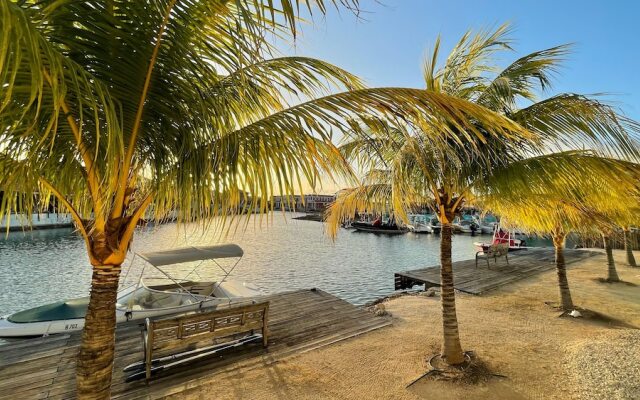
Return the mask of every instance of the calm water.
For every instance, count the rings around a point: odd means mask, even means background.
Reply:
[[[320,222],[294,220],[278,215],[267,225],[260,226],[253,223],[224,239],[214,231],[205,232],[195,227],[170,224],[144,229],[137,233],[132,247],[135,252],[140,252],[167,249],[186,245],[209,244],[229,242],[237,243],[245,250],[245,255],[232,274],[235,279],[252,283],[268,293],[304,288],[317,287],[356,304],[361,304],[393,292],[394,272],[438,264],[439,236],[426,234],[420,235],[412,234],[389,236],[342,230],[334,243],[325,234]],[[91,272],[83,241],[70,228],[27,232],[14,232],[0,239],[0,309],[0,316],[53,301],[88,295]],[[459,260],[473,257],[476,251],[472,243],[480,239],[489,240],[489,237],[472,237],[468,235],[455,235],[453,241],[453,259]],[[145,277],[158,276],[135,257],[129,277],[137,277],[143,271]],[[202,277],[219,277],[217,266],[211,263],[200,269]],[[183,270],[190,271],[193,266],[184,266]],[[224,260],[224,267],[230,266],[229,260]]]

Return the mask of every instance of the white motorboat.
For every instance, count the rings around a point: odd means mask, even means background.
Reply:
[[[494,216],[489,214],[489,215],[484,216],[479,222],[480,228],[481,233],[486,234],[493,234],[495,230],[496,225],[498,224],[498,219]]]
[[[116,323],[134,320],[140,320],[150,317],[185,313],[205,309],[209,310],[221,306],[249,302],[262,294],[258,289],[248,284],[227,279],[244,254],[243,250],[234,243],[225,245],[190,247],[135,255],[160,272],[170,283],[155,285],[145,285],[141,272],[137,283],[119,291],[116,306]],[[0,337],[32,337],[81,330],[84,326],[89,297],[61,301],[22,311],[0,318]],[[238,258],[230,268],[226,269],[216,263],[224,273],[223,278],[218,281],[196,281],[187,279],[193,274],[198,275],[197,271],[205,260],[214,260],[224,258]],[[161,267],[197,261],[201,261],[184,279],[174,279]]]
[[[428,220],[430,220],[431,227],[433,231],[433,233],[438,234],[441,232],[442,226],[437,216],[429,214],[430,215],[427,215]]]
[[[476,222],[474,218],[464,219],[465,218],[456,217],[452,223],[453,228],[454,232],[465,233],[469,233],[473,234],[479,231],[481,226]]]
[[[407,227],[411,232],[418,233],[433,233],[434,231],[431,221],[430,215],[420,214],[408,214],[409,223]]]

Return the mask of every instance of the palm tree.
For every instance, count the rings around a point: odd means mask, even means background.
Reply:
[[[598,209],[617,226],[622,228],[623,234],[624,244],[628,266],[636,267],[636,264],[632,248],[630,229],[631,225],[637,222],[640,209],[638,197],[633,194],[624,198],[624,203],[619,205],[620,202],[612,202],[605,199],[597,205]],[[619,278],[615,269],[615,261],[613,257],[611,245],[608,237],[614,232],[605,232],[605,235],[603,235],[604,247],[607,253],[608,265],[608,274],[607,281],[612,282],[618,282]]]
[[[556,270],[557,274],[561,310],[570,311],[574,309],[574,303],[572,298],[567,275],[564,250],[567,236],[572,232],[576,232],[588,235],[594,235],[594,230],[610,230],[606,222],[596,210],[564,194],[558,196],[558,192],[551,190],[544,190],[537,193],[530,192],[512,197],[509,201],[503,192],[500,198],[488,198],[484,205],[500,215],[506,225],[513,225],[531,234],[551,237],[554,246]]]
[[[0,16],[3,32],[0,39],[0,185],[4,192],[0,212],[6,215],[19,204],[28,213],[38,206],[34,194],[45,204],[53,195],[71,215],[84,241],[93,271],[89,304],[77,365],[78,397],[108,398],[112,373],[115,327],[115,304],[120,270],[140,219],[150,216],[159,219],[177,209],[180,221],[208,221],[217,216],[220,224],[230,223],[227,211],[270,210],[272,195],[300,193],[305,182],[316,184],[320,178],[339,174],[350,175],[350,168],[330,140],[333,131],[347,131],[360,115],[398,118],[405,115],[425,118],[434,110],[445,110],[451,103],[447,96],[414,89],[392,88],[368,89],[354,76],[328,63],[305,57],[270,58],[274,50],[266,39],[295,37],[298,10],[309,2],[297,0],[211,0],[100,0],[68,1],[47,0],[38,2],[0,1]],[[329,4],[357,7],[358,0],[314,1],[322,13]],[[478,106],[468,107],[466,119],[481,118]],[[447,116],[451,125],[465,119],[457,112]],[[242,203],[244,192],[251,198]]]
[[[613,193],[608,193],[607,196],[601,199],[596,199],[594,206],[610,224],[604,226],[601,231],[603,242],[603,246],[607,256],[607,275],[606,282],[621,282],[616,269],[611,240],[611,237],[618,234],[621,226],[624,236],[626,253],[629,264],[635,261],[632,251],[628,229],[629,226],[637,220],[637,216],[640,211],[637,198],[634,193],[623,193],[620,195],[615,192],[616,188]],[[636,168],[636,171],[640,170],[637,166],[631,166]]]
[[[631,242],[631,233],[630,226],[626,225],[624,227],[623,225],[624,244],[627,262],[630,267],[637,267],[636,261],[633,252],[633,246]]]
[[[396,215],[406,219],[406,212],[414,204],[430,199],[442,223],[441,244],[441,299],[443,331],[442,358],[449,364],[461,364],[464,359],[458,328],[451,258],[451,223],[465,203],[491,196],[499,197],[501,191],[510,190],[510,181],[520,180],[524,189],[561,179],[554,187],[560,193],[565,190],[562,184],[589,171],[614,168],[615,160],[603,161],[597,154],[636,157],[637,150],[628,133],[640,131],[638,124],[618,114],[614,108],[593,98],[571,93],[560,94],[534,103],[538,92],[548,89],[559,64],[568,52],[568,46],[560,46],[526,55],[497,73],[494,61],[496,52],[511,49],[507,26],[502,26],[492,32],[466,33],[454,48],[442,67],[438,68],[439,39],[423,67],[427,93],[440,95],[448,101],[447,112],[463,114],[472,107],[477,116],[479,105],[481,116],[466,124],[444,119],[435,109],[426,120],[409,116],[402,123],[391,126],[374,118],[355,126],[342,149],[346,157],[369,172],[360,186],[344,191],[329,210],[326,218],[330,235],[335,236],[341,222],[351,217],[357,210],[391,208]],[[558,248],[563,244],[566,232],[559,230],[556,235]],[[561,151],[570,147],[592,147],[594,151]],[[534,173],[539,176],[534,184],[528,177]],[[523,108],[518,107],[528,101],[532,103]]]
[[[615,265],[615,261],[613,255],[611,240],[612,231],[602,231],[603,246],[606,252],[607,260],[607,275],[606,282],[620,282]]]
[[[589,173],[577,175],[567,182],[551,182],[547,181],[542,184],[521,183],[518,188],[506,188],[507,183],[501,183],[501,197],[489,196],[486,206],[497,212],[501,212],[506,219],[519,227],[536,234],[551,235],[556,249],[556,256],[563,309],[568,310],[572,307],[564,265],[557,262],[565,260],[562,252],[565,235],[572,231],[587,237],[601,237],[607,258],[607,282],[620,282],[616,269],[611,242],[611,237],[616,234],[620,226],[628,225],[635,221],[639,210],[637,200],[640,165],[617,159],[598,158],[597,163],[607,167],[602,169],[593,165],[588,168]],[[613,182],[610,178],[612,171],[617,176]],[[558,187],[563,187],[562,191],[558,192]]]

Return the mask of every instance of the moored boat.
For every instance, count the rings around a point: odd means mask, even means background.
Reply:
[[[430,215],[429,217],[431,226],[432,229],[434,234],[439,234],[441,231],[442,227],[440,222],[438,218],[434,215]]]
[[[368,222],[355,222],[351,224],[351,228],[355,229],[357,231],[377,233],[387,234],[392,235],[399,234],[403,234],[408,232],[408,228],[399,226],[395,223],[390,221],[386,223],[382,223],[379,218],[370,223]]]
[[[227,279],[243,255],[242,249],[233,243],[224,245],[191,247],[136,255],[157,270],[170,282],[166,284],[146,285],[141,274],[137,283],[122,289],[118,292],[116,308],[116,323],[134,320],[142,320],[148,317],[179,314],[251,301],[262,294],[258,289],[248,284]],[[89,297],[60,301],[22,311],[0,318],[0,337],[32,337],[81,330],[84,326]],[[199,268],[201,263],[182,279],[174,279],[160,267],[191,262],[220,259],[223,258],[238,258],[233,267],[224,272],[223,278],[218,281],[195,281],[186,279]]]
[[[411,214],[407,217],[409,218],[409,223],[407,226],[408,230],[415,233],[434,233],[434,230],[431,221],[430,215],[426,214]]]
[[[479,224],[481,233],[486,234],[493,234],[495,230],[495,228],[498,223],[498,221],[496,217],[492,215],[488,214],[483,217],[483,218],[479,220]]]
[[[479,231],[480,227],[473,217],[464,218],[456,217],[452,223],[453,228],[454,232],[463,233],[469,233],[473,234]]]

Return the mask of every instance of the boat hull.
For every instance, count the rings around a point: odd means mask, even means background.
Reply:
[[[412,226],[408,226],[409,231],[413,232],[414,233],[432,233],[435,231],[429,226],[416,226],[410,225]]]
[[[384,228],[374,227],[356,226],[351,225],[353,226],[351,227],[357,231],[365,232],[376,233],[391,235],[404,234],[408,232],[408,229],[398,229]]]
[[[0,338],[22,338],[42,336],[79,331],[83,329],[85,324],[84,318],[36,322],[20,323],[13,322],[6,318],[0,319]],[[116,310],[116,323],[121,323],[129,321],[143,320],[147,318],[180,314],[202,310],[212,310],[218,307],[239,304],[249,301],[249,299],[241,298],[230,300],[224,299],[217,299],[175,308],[160,310],[127,311],[119,309]]]
[[[493,234],[495,227],[493,226],[481,225],[480,230],[482,233],[483,234]]]
[[[240,283],[232,281],[227,281],[218,286],[225,292],[221,294],[230,297],[211,297],[198,302],[171,307],[152,309],[134,309],[116,308],[116,323],[141,320],[148,318],[181,314],[203,310],[207,310],[250,302],[259,297],[261,293]],[[58,315],[51,315],[51,319],[42,316],[40,321],[28,320],[21,322],[15,318],[16,315],[28,313],[33,310],[41,309],[47,305],[24,311],[0,318],[0,338],[23,338],[72,332],[82,330],[85,324],[86,305],[88,305],[88,297],[63,302],[53,303],[51,305],[68,304],[78,304],[83,303],[85,307],[84,311],[75,311],[76,316],[81,313],[82,317],[68,318]],[[233,297],[235,292],[237,293],[241,291],[248,295],[241,297]],[[122,292],[127,293],[131,289],[127,289]],[[14,316],[14,321],[10,320]]]

